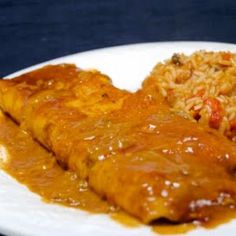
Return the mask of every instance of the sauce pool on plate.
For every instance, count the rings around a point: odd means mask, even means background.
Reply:
[[[59,203],[68,206],[82,209],[96,213],[106,213],[114,211],[114,207],[110,205],[105,201],[100,199],[96,194],[89,189],[86,181],[80,180],[74,172],[63,170],[58,164],[52,154],[48,152],[31,138],[28,134],[15,125],[10,119],[8,119],[1,114],[0,117],[0,166],[9,174],[28,187],[33,192],[37,193],[47,202]]]
[[[32,139],[27,133],[22,130],[13,122],[1,113],[0,114],[0,167],[2,168],[9,174],[15,178],[21,183],[25,185],[33,192],[41,196],[45,202],[52,203],[58,203],[69,207],[78,208],[93,213],[107,213],[116,221],[127,227],[138,227],[142,224],[138,220],[109,204],[93,192],[88,186],[86,181],[80,180],[74,172],[63,170],[58,164],[52,154],[47,151],[39,144]],[[184,233],[195,228],[199,224],[180,224],[162,223],[161,221],[151,226],[154,232],[162,234],[175,234]],[[204,225],[208,228],[213,228],[222,222],[226,222],[235,217],[235,213],[229,211],[229,214],[222,214],[219,212],[216,217],[206,224]]]

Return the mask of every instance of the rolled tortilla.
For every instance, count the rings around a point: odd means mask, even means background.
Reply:
[[[204,220],[212,218],[217,210],[233,208],[235,204],[236,182],[234,170],[236,163],[236,147],[224,137],[211,129],[199,126],[171,113],[168,108],[160,99],[141,91],[131,94],[113,87],[108,77],[97,71],[85,71],[78,69],[72,65],[58,65],[45,67],[41,69],[21,76],[11,80],[0,80],[0,107],[21,125],[29,133],[49,150],[56,154],[56,158],[63,167],[76,171],[81,178],[88,180],[90,186],[102,197],[119,206],[145,223],[149,223],[162,218],[166,218],[172,221],[183,222],[195,219]]]

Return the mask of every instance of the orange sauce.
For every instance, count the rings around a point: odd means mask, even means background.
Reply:
[[[141,226],[141,222],[137,219],[129,215],[122,211],[116,211],[118,212],[111,213],[110,216],[112,219],[121,224],[128,227],[137,227]]]
[[[192,230],[197,227],[193,224],[189,223],[190,224],[184,223],[182,224],[171,225],[165,224],[161,225],[163,224],[157,225],[152,227],[153,231],[157,233],[166,235],[175,234],[182,234],[186,233],[191,230]]]
[[[37,193],[47,202],[59,203],[68,206],[82,209],[97,213],[107,213],[113,210],[113,207],[106,202],[102,200],[93,192],[89,188],[86,182],[79,179],[75,173],[63,170],[57,163],[55,158],[36,142],[26,133],[19,128],[10,120],[0,115],[0,147],[3,153],[5,153],[5,157],[0,157],[0,166],[9,174],[25,185],[33,192]]]
[[[79,179],[75,172],[63,170],[57,163],[55,157],[36,142],[25,132],[9,119],[2,115],[0,110],[0,168],[2,168],[21,183],[27,186],[31,191],[40,195],[44,201],[51,203],[58,203],[70,207],[77,208],[94,213],[107,213],[116,221],[127,227],[136,227],[141,226],[140,221],[127,214],[104,201],[89,188],[86,181]],[[224,215],[218,208],[218,212],[209,222],[196,224],[192,223],[186,224],[166,224],[161,222],[151,225],[154,232],[161,234],[182,234],[199,226],[203,226],[210,229],[227,222],[236,217],[235,209],[229,210],[227,214],[224,208]]]

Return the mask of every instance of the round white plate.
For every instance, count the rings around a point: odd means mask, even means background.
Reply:
[[[75,236],[75,235],[86,236],[94,235],[99,236],[125,236],[123,235],[135,236],[158,235],[151,231],[150,227],[144,226],[136,228],[127,228],[112,220],[107,215],[94,215],[86,212],[57,205],[43,203],[39,196],[29,191],[26,187],[22,185],[2,171],[0,169],[0,232],[9,235],[27,235],[34,236],[39,235],[46,236],[53,235],[62,236],[66,235]],[[166,42],[162,43],[151,43],[122,46],[102,49],[71,55],[50,61],[34,66],[13,74],[8,77],[12,77],[39,67],[46,64],[70,63],[74,63],[79,67],[86,69],[91,68],[95,68],[100,70],[111,77],[115,86],[133,91],[140,87],[143,80],[149,73],[156,63],[171,56],[175,52],[183,52],[188,54],[201,49],[219,51],[217,50],[231,51],[236,52],[236,45],[232,44],[204,42]],[[208,235],[222,236],[225,235],[236,235],[236,221],[235,220],[211,230],[199,229],[191,231],[186,235]]]

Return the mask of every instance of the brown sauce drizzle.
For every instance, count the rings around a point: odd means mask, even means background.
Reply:
[[[139,221],[109,204],[93,192],[88,186],[86,181],[80,180],[74,172],[63,170],[58,164],[52,154],[47,151],[30,137],[27,133],[22,130],[14,123],[0,112],[0,148],[3,152],[0,152],[0,168],[4,169],[9,174],[26,186],[33,192],[41,196],[44,201],[51,203],[58,203],[70,207],[77,208],[94,213],[109,213],[112,219],[128,227],[137,227],[141,225]],[[152,226],[153,231],[162,234],[182,234],[199,226],[203,226],[207,228],[214,228],[220,224],[225,223],[236,217],[235,209],[228,209],[228,213],[226,212],[224,207],[224,214],[219,210],[209,222],[203,223],[196,222],[187,224],[173,224],[160,221]],[[5,156],[1,154],[6,152]]]
[[[96,194],[89,189],[86,182],[79,179],[75,173],[63,170],[58,164],[52,154],[49,153],[32,139],[28,134],[21,130],[11,121],[4,117],[0,117],[0,146],[7,154],[7,159],[1,163],[1,160],[0,163],[5,171],[27,187],[33,192],[37,193],[47,202],[59,203],[71,207],[83,209],[95,213],[106,213],[111,212],[114,208],[105,201],[101,200]],[[5,158],[2,157],[0,160]]]

